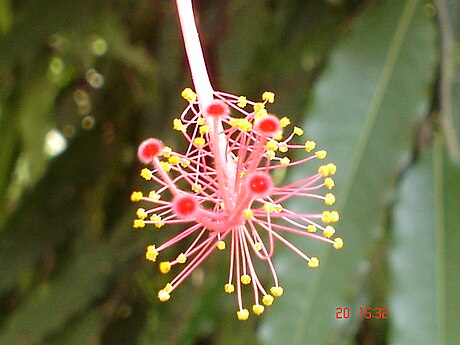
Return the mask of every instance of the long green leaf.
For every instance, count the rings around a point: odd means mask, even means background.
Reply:
[[[260,335],[265,344],[332,344],[345,342],[350,335],[358,315],[358,303],[362,303],[360,291],[368,270],[368,259],[379,236],[383,221],[382,212],[387,201],[392,196],[398,171],[407,158],[415,126],[427,110],[429,100],[427,91],[432,81],[435,58],[433,53],[434,39],[433,26],[422,1],[413,0],[403,1],[390,0],[364,13],[333,55],[327,69],[316,87],[313,97],[312,115],[305,127],[312,138],[328,149],[331,158],[338,166],[336,193],[341,219],[337,227],[338,232],[345,240],[345,248],[340,252],[334,252],[323,245],[312,245],[314,249],[308,254],[320,256],[321,264],[319,270],[306,272],[305,264],[285,252],[278,256],[279,271],[286,292],[268,314],[262,325]],[[340,307],[351,307],[351,319],[336,319],[336,309]],[[304,210],[312,209],[312,203],[306,203],[301,206]],[[297,171],[300,176],[305,172]]]
[[[392,327],[391,344],[395,345],[416,344],[435,344],[444,345],[456,343],[460,336],[457,313],[460,303],[460,273],[454,263],[460,261],[460,236],[456,225],[460,223],[460,215],[458,211],[458,195],[460,195],[460,170],[447,159],[446,151],[441,139],[437,139],[433,150],[423,156],[418,164],[408,171],[402,183],[399,202],[395,205],[393,244],[390,254],[390,264],[392,281],[389,298],[389,306]]]

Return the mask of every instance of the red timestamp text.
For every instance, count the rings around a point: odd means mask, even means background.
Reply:
[[[360,319],[389,319],[389,308],[385,307],[361,307],[356,311],[358,314]],[[335,311],[335,319],[349,319],[352,315],[351,309],[348,307],[337,307]]]

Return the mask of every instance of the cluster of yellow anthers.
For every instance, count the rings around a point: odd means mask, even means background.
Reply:
[[[276,185],[272,177],[275,170],[300,165],[316,159],[323,160],[327,154],[323,149],[315,151],[316,143],[310,140],[297,144],[293,142],[305,132],[295,125],[287,136],[282,135],[291,123],[288,117],[279,118],[267,112],[266,105],[274,102],[274,94],[270,92],[263,93],[261,102],[253,102],[244,97],[221,92],[215,92],[213,101],[202,109],[194,92],[190,89],[185,89],[182,94],[189,104],[179,117],[173,121],[173,129],[180,132],[188,143],[185,153],[176,152],[157,139],[147,139],[139,146],[138,156],[142,163],[153,165],[153,171],[145,167],[141,172],[142,177],[157,184],[158,188],[145,195],[139,191],[132,192],[131,201],[144,201],[154,205],[151,209],[138,208],[134,228],[144,228],[147,224],[159,228],[169,224],[187,224],[186,228],[158,247],[152,244],[147,247],[146,258],[154,263],[163,250],[183,240],[191,240],[191,245],[173,260],[159,262],[159,272],[166,274],[175,266],[184,265],[183,269],[157,294],[161,301],[169,300],[172,292],[216,249],[223,252],[229,244],[229,274],[224,289],[228,294],[236,292],[238,307],[237,318],[245,321],[249,316],[249,311],[243,306],[243,288],[251,285],[254,298],[252,310],[258,316],[278,297],[283,294],[272,259],[276,242],[285,245],[306,261],[309,268],[319,267],[319,259],[314,256],[308,256],[282,235],[291,233],[316,239],[328,243],[337,249],[343,248],[343,240],[335,236],[335,228],[330,224],[339,221],[339,212],[327,210],[321,213],[301,213],[290,210],[286,205],[291,199],[313,198],[321,201],[327,206],[335,204],[335,195],[329,192],[322,194],[321,189],[331,190],[335,184],[331,176],[336,173],[336,166],[332,163],[321,165],[315,174],[281,186]],[[256,258],[266,263],[272,279],[271,287],[266,289],[259,278],[255,264]],[[304,157],[296,158],[298,154],[290,155],[291,150],[304,151]]]

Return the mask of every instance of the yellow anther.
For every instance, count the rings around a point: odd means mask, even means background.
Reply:
[[[331,193],[327,193],[325,196],[325,200],[324,201],[326,205],[332,205],[334,204],[336,200],[335,195]]]
[[[307,265],[311,268],[315,268],[319,267],[320,262],[318,261],[320,260],[316,257],[311,257],[310,260]]]
[[[170,298],[170,293],[163,289],[158,292],[158,297],[161,302],[165,302],[169,300]]]
[[[171,292],[173,287],[171,283],[167,283],[163,289],[165,291],[169,293],[170,292]]]
[[[287,157],[285,157],[281,159],[280,162],[281,165],[288,165],[290,163],[290,159]]]
[[[257,111],[256,110],[254,117],[255,120],[257,120],[261,118],[265,117],[269,114],[268,113],[266,109],[261,109]]]
[[[186,131],[187,127],[187,126],[183,124],[181,120],[176,118],[176,119],[173,120],[173,129],[179,131]]]
[[[313,141],[310,140],[306,141],[304,145],[305,151],[310,152],[314,149],[315,149],[316,145],[317,144]]]
[[[190,161],[188,159],[182,158],[181,161],[180,165],[184,168],[186,168],[190,165]]]
[[[225,242],[221,240],[222,241],[218,241],[216,245],[219,250],[225,250],[226,246],[226,243]]]
[[[160,228],[164,226],[164,222],[163,222],[159,221],[161,222],[156,222],[155,225],[156,228]]]
[[[241,276],[240,279],[243,284],[246,285],[250,284],[251,280],[251,277],[249,275],[245,274]]]
[[[269,160],[272,160],[276,155],[274,151],[268,150],[266,156]]]
[[[209,133],[209,131],[210,129],[208,125],[201,125],[199,128],[199,133],[202,135]]]
[[[275,206],[274,204],[270,202],[266,202],[263,206],[263,210],[268,213],[274,212],[275,210]]]
[[[182,264],[186,262],[187,258],[185,254],[184,253],[180,253],[177,257],[176,259],[178,263]]]
[[[280,213],[283,209],[282,205],[280,204],[275,204],[274,207],[274,212],[276,213]]]
[[[271,295],[267,294],[262,297],[262,303],[266,306],[271,306],[274,300],[274,297]]]
[[[233,284],[229,283],[227,283],[226,285],[225,283],[224,289],[226,293],[233,293],[235,290],[235,288]]]
[[[324,223],[328,223],[337,222],[339,219],[339,213],[336,211],[324,211],[322,215],[322,220]]]
[[[203,147],[205,144],[205,139],[201,137],[198,137],[194,139],[194,144],[198,147]]]
[[[146,210],[143,208],[138,208],[136,214],[138,218],[144,220],[147,216]]]
[[[162,168],[165,172],[169,172],[171,169],[171,164],[167,163],[169,162],[161,161],[160,164]]]
[[[281,143],[279,143],[279,151],[283,153],[285,153],[289,150],[288,149],[287,143],[283,142]]]
[[[141,172],[140,176],[146,180],[148,181],[152,179],[153,173],[152,171],[147,168],[143,168],[141,171]]]
[[[252,129],[252,125],[247,119],[243,118],[231,118],[230,121],[230,125],[239,129],[244,132],[247,132],[251,130]]]
[[[267,150],[272,151],[276,151],[278,148],[278,143],[276,141],[272,140],[271,140],[267,142],[266,145],[265,144]]]
[[[248,319],[249,317],[249,311],[247,309],[243,309],[238,311],[237,312],[237,316],[238,320],[244,321]]]
[[[335,182],[332,178],[328,177],[326,179],[325,177],[324,183],[326,187],[330,190],[331,189],[335,186]]]
[[[203,117],[199,117],[197,120],[197,124],[200,126],[205,125],[206,121]]]
[[[176,156],[170,156],[168,160],[169,163],[173,165],[175,165],[179,163],[180,163],[180,157]]]
[[[315,154],[316,157],[320,159],[324,159],[327,155],[327,151],[323,150],[319,150],[321,151],[316,151]]]
[[[273,139],[278,141],[282,140],[282,131],[278,132],[274,137],[273,135]]]
[[[263,305],[255,304],[254,304],[252,308],[253,312],[257,315],[261,315],[264,311],[264,309],[265,309]]]
[[[254,246],[255,250],[259,251],[262,250],[262,244],[260,242],[256,242],[255,244],[254,242]]]
[[[190,88],[186,88],[182,91],[181,95],[184,99],[190,102],[195,102],[197,98],[197,96],[195,92],[191,89]]]
[[[335,232],[335,231],[334,227],[333,227],[329,225],[327,226],[326,227],[323,233],[323,235],[324,237],[329,238],[333,236]]]
[[[140,219],[135,219],[133,223],[133,227],[138,229],[139,228],[143,228],[145,227],[145,223],[144,220]]]
[[[162,153],[163,157],[168,158],[170,157],[172,150],[172,148],[167,146],[165,146],[162,151]]]
[[[161,199],[161,195],[155,192],[156,191],[151,191],[150,190],[149,195],[148,197],[153,200],[157,201]]]
[[[280,119],[280,123],[281,127],[285,128],[286,127],[291,123],[290,119],[288,117],[284,117]]]
[[[202,189],[202,188],[201,184],[195,183],[196,184],[192,184],[191,188],[193,192],[194,191],[196,193],[200,192]]]
[[[302,128],[295,126],[293,130],[294,134],[296,134],[298,136],[302,136],[304,134],[304,130]]]
[[[331,211],[330,216],[331,214],[331,222],[337,222],[339,219],[339,213],[336,211]]]
[[[157,257],[159,254],[155,247],[155,245],[150,245],[147,247],[146,254],[146,259],[150,261],[155,262]]]
[[[260,111],[261,110],[265,109],[265,104],[263,103],[257,102],[259,103],[255,103],[253,106],[254,112],[256,112],[256,113]]]
[[[244,217],[247,219],[251,219],[253,218],[253,214],[252,210],[248,209],[245,209],[243,213],[244,213]]]
[[[152,214],[150,218],[151,221],[155,223],[157,222],[161,222],[162,218],[156,214]]]
[[[161,273],[166,274],[170,271],[171,267],[171,263],[168,261],[164,261],[159,264],[159,269]]]
[[[307,226],[307,231],[311,233],[313,233],[317,231],[317,230],[316,226],[310,224],[310,225]]]
[[[334,240],[333,247],[336,249],[340,249],[342,248],[344,243],[343,242],[342,238],[335,238]]]
[[[284,291],[282,287],[280,286],[273,286],[275,287],[271,287],[270,290],[271,294],[275,297],[279,297],[283,295]]]
[[[247,98],[244,96],[239,96],[237,100],[237,103],[238,107],[242,108],[246,107],[247,103]]]
[[[269,103],[274,103],[274,99],[275,95],[274,93],[269,91],[265,91],[262,95],[262,100],[267,101]]]
[[[136,202],[140,201],[143,197],[143,193],[139,191],[134,191],[133,193],[132,191],[131,198],[130,196],[131,201]]]
[[[224,202],[222,200],[220,203],[220,207],[222,210],[226,210],[226,207]]]

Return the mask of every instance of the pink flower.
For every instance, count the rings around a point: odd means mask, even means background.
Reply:
[[[317,173],[282,186],[275,180],[276,171],[326,158],[326,150],[316,150],[314,141],[299,141],[304,132],[300,127],[290,127],[290,121],[286,116],[280,119],[267,112],[266,105],[274,102],[274,93],[263,92],[262,102],[255,102],[223,92],[214,92],[214,99],[203,107],[198,101],[197,96],[191,89],[185,89],[182,95],[189,103],[179,118],[174,120],[173,128],[181,133],[189,145],[184,153],[177,152],[157,139],[147,139],[139,146],[138,155],[141,162],[152,165],[153,169],[144,168],[140,175],[147,180],[152,180],[157,187],[146,195],[138,191],[132,193],[131,198],[134,202],[143,201],[151,205],[148,209],[138,208],[134,228],[144,228],[147,224],[159,228],[171,224],[184,224],[183,230],[163,244],[147,246],[146,258],[155,263],[164,250],[185,239],[191,242],[190,246],[175,258],[162,260],[159,264],[160,271],[166,275],[175,266],[182,266],[180,272],[157,294],[161,301],[169,300],[172,292],[214,251],[222,251],[229,259],[228,281],[224,284],[224,292],[236,294],[238,307],[237,316],[240,320],[246,320],[250,314],[243,301],[243,289],[253,289],[252,311],[259,316],[283,292],[272,259],[276,245],[282,243],[303,259],[308,267],[314,268],[319,266],[319,259],[314,256],[309,256],[284,236],[289,233],[308,237],[328,243],[338,250],[343,246],[343,239],[334,236],[335,230],[331,224],[339,220],[339,214],[335,211],[325,211],[321,213],[297,213],[288,208],[289,203],[304,198],[313,198],[327,205],[333,205],[336,197],[328,191],[334,187],[334,181],[330,176],[337,170],[333,163],[319,165]],[[256,270],[256,259],[265,262],[273,281],[269,287],[264,287]]]

